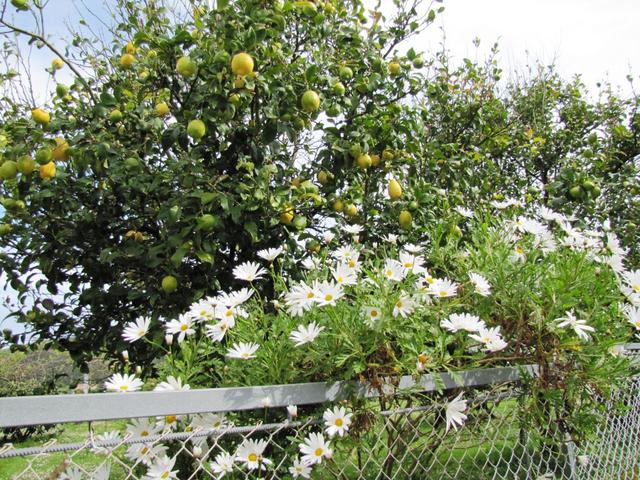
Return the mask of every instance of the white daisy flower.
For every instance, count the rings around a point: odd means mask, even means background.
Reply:
[[[543,219],[550,222],[553,221],[557,222],[561,222],[565,220],[563,215],[557,213],[542,204],[538,209],[538,215]]]
[[[300,458],[296,458],[294,461],[292,466],[288,469],[290,473],[294,479],[300,477],[306,479],[310,479],[311,469],[310,467],[301,462]]]
[[[405,269],[409,272],[416,274],[421,274],[426,270],[423,266],[425,260],[422,256],[416,255],[407,251],[404,251],[399,253],[399,261]]]
[[[140,390],[144,383],[134,375],[126,374],[122,375],[116,372],[110,379],[105,382],[105,388],[109,391],[119,392],[123,393],[128,392],[134,392]]]
[[[221,342],[224,338],[227,332],[232,329],[235,325],[235,320],[232,316],[231,318],[226,318],[213,325],[208,325],[205,327],[206,335],[214,341]]]
[[[349,429],[352,414],[347,414],[344,407],[334,407],[333,410],[327,409],[322,416],[325,422],[326,432],[331,438],[337,434],[342,437]]]
[[[285,303],[288,313],[293,316],[301,316],[306,311],[310,310],[319,300],[317,290],[317,281],[311,286],[301,282],[298,284],[291,287],[290,291],[285,294]]]
[[[483,343],[488,352],[496,352],[501,350],[507,347],[508,345],[502,338],[500,331],[500,326],[491,328],[485,327],[481,327],[478,331],[478,333],[470,335],[470,338]]]
[[[315,321],[306,326],[301,325],[291,333],[289,338],[293,341],[296,347],[303,345],[307,343],[313,342],[324,328],[325,327],[318,326]]]
[[[404,267],[399,261],[392,259],[387,259],[385,263],[384,267],[382,271],[385,278],[390,281],[401,281],[407,276],[407,271]]]
[[[342,229],[345,233],[353,235],[359,235],[364,229],[361,225],[355,224],[351,224],[353,225],[346,225],[342,227]]]
[[[429,358],[427,354],[423,352],[423,353],[419,354],[416,361],[416,369],[420,372],[424,371],[426,367],[427,361],[428,363]]]
[[[383,239],[384,241],[393,245],[397,244],[398,236],[399,235],[392,234],[388,234],[383,237]]]
[[[360,253],[355,247],[348,245],[339,247],[331,254],[333,258],[343,262],[348,262],[349,260],[353,260],[357,261],[359,259]]]
[[[441,327],[453,333],[463,330],[469,332],[477,332],[482,328],[486,327],[485,323],[477,316],[464,313],[460,314],[451,314],[448,319],[443,319],[440,324]]]
[[[296,418],[298,415],[298,409],[297,405],[288,405],[286,408],[288,415],[291,418]]]
[[[491,293],[491,287],[489,283],[485,277],[473,272],[469,272],[469,278],[471,282],[475,287],[475,291],[478,295],[485,296],[489,296]]]
[[[235,460],[234,456],[224,451],[215,456],[214,462],[210,462],[210,468],[212,469],[213,473],[217,474],[217,478],[222,478],[228,473],[232,473]]]
[[[144,337],[148,332],[151,320],[149,317],[140,317],[134,321],[136,322],[130,322],[125,325],[122,336],[125,341],[132,343]]]
[[[467,418],[467,416],[463,413],[467,408],[467,400],[462,399],[463,393],[460,393],[456,398],[449,402],[446,407],[446,431],[448,432],[451,427],[457,430],[458,426],[462,426]]]
[[[344,262],[342,262],[332,269],[331,273],[336,283],[343,285],[357,285],[357,273],[354,269],[350,268],[348,264]]]
[[[157,435],[161,430],[151,419],[146,417],[142,418],[133,419],[126,427],[126,432],[133,438],[143,438],[149,436]]]
[[[327,282],[319,282],[314,290],[315,290],[318,304],[320,306],[326,306],[328,305],[335,306],[337,300],[343,297],[344,293],[340,284],[333,282],[325,281]]]
[[[328,245],[329,244],[335,239],[335,234],[331,231],[325,231],[323,234],[323,242]]]
[[[192,304],[186,314],[196,322],[205,322],[213,320],[215,317],[215,304],[211,302],[211,298],[206,298]]]
[[[183,417],[179,415],[167,415],[163,417],[157,417],[158,425],[162,430],[164,434],[169,431],[174,430],[178,427],[178,421]]]
[[[232,425],[231,424],[223,413],[207,413],[203,414],[199,414],[194,416],[190,425],[195,429],[209,430],[212,429],[217,430],[226,428]]]
[[[121,441],[120,432],[116,430],[117,431],[112,431],[103,433],[95,437],[95,443],[108,442],[112,441],[119,442]],[[120,445],[113,445],[111,446],[95,446],[90,450],[94,453],[103,455],[107,455],[111,454],[113,450]]]
[[[154,389],[154,391],[186,391],[190,390],[190,386],[187,384],[182,384],[181,378],[177,378],[173,376],[169,376],[166,381],[159,383]]]
[[[233,269],[233,274],[236,279],[243,280],[248,282],[252,282],[260,279],[268,272],[257,263],[253,262],[246,262],[239,265]]]
[[[365,319],[368,325],[372,326],[376,324],[382,317],[382,311],[378,307],[372,306],[365,306],[364,309]]]
[[[132,462],[138,462],[148,466],[158,459],[166,456],[166,453],[168,449],[165,445],[159,444],[144,444],[136,443],[130,445],[125,453],[125,457]]]
[[[473,210],[461,206],[457,206],[456,208],[455,206],[455,211],[463,217],[468,218],[472,218],[474,213],[473,214]]]
[[[171,470],[174,468],[176,457],[170,459],[165,456],[155,460],[151,465],[142,480],[168,480],[173,479],[178,480],[177,474],[180,473],[176,470]]]
[[[640,307],[628,305],[624,308],[624,312],[626,316],[628,321],[636,330],[640,330]]]
[[[417,305],[415,301],[408,295],[403,291],[400,296],[394,305],[392,314],[394,318],[400,316],[405,318],[409,315],[414,312]]]
[[[615,273],[620,274],[626,271],[626,267],[624,263],[626,258],[616,255],[612,255],[604,257],[603,262],[611,268]]]
[[[636,306],[640,306],[640,293],[636,293],[633,289],[626,285],[621,285],[620,288],[621,293],[624,295],[630,304]]]
[[[457,283],[453,282],[446,278],[441,279],[436,279],[431,283],[428,286],[427,292],[428,294],[438,298],[444,298],[456,296],[458,287]]]
[[[556,319],[559,323],[556,325],[560,328],[571,327],[578,337],[584,340],[589,340],[590,336],[588,332],[594,332],[596,329],[588,325],[587,324],[586,320],[581,320],[577,319],[573,310],[571,310],[564,313],[567,316]]]
[[[538,236],[548,233],[548,229],[545,225],[538,221],[529,217],[520,216],[516,219],[515,223],[517,230],[523,233],[528,233],[533,235]]]
[[[410,243],[408,243],[404,245],[403,250],[413,255],[417,255],[421,253],[424,248],[423,246]]]
[[[238,317],[246,318],[248,315],[247,311],[240,307],[234,306],[228,307],[219,305],[216,309],[215,314],[216,319],[221,320],[232,322],[235,326],[235,318]]]
[[[625,283],[626,283],[633,293],[640,294],[640,269],[637,270],[626,272],[622,274]]]
[[[274,248],[264,249],[257,252],[257,255],[261,258],[271,263],[274,262],[277,257],[281,255],[284,251],[282,247],[277,247],[279,248]]]
[[[303,455],[301,460],[304,464],[309,466],[314,464],[318,464],[322,463],[323,458],[331,458],[333,453],[329,443],[325,441],[324,436],[320,433],[310,433],[303,443],[299,447],[300,451]]]
[[[521,245],[517,244],[514,248],[513,252],[511,256],[511,260],[515,262],[524,262],[526,259],[526,254],[524,249]]]
[[[173,335],[178,334],[178,342],[182,343],[187,335],[191,335],[195,333],[195,331],[192,327],[193,325],[193,319],[187,315],[181,313],[178,318],[170,321],[165,326],[167,333]]]
[[[252,289],[247,288],[243,288],[229,293],[224,292],[220,293],[216,299],[217,304],[225,306],[229,308],[237,307],[241,305],[250,299],[254,293]]]
[[[315,270],[319,268],[320,266],[320,259],[316,257],[310,256],[308,256],[301,261],[301,266],[306,269],[309,270]]]
[[[228,349],[226,356],[230,358],[233,358],[246,360],[256,358],[255,352],[259,349],[259,345],[255,343],[249,343],[242,342],[238,343],[235,343],[232,347]]]
[[[245,439],[238,448],[235,455],[237,462],[243,462],[249,470],[261,469],[266,469],[266,465],[270,465],[272,462],[268,459],[263,457],[263,453],[267,446],[267,442],[264,440],[254,441],[256,440]]]

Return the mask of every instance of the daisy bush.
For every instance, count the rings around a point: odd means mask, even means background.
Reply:
[[[164,380],[154,388],[162,390],[180,390],[194,386],[236,386],[343,380],[370,382],[373,388],[395,383],[401,375],[437,374],[478,368],[536,365],[538,376],[523,373],[526,394],[521,403],[523,425],[542,438],[570,433],[576,440],[589,432],[611,387],[622,383],[629,373],[629,362],[619,355],[619,346],[640,330],[640,272],[626,269],[626,251],[606,224],[583,228],[577,220],[542,207],[525,206],[509,199],[472,210],[457,210],[462,228],[456,235],[441,223],[407,234],[401,231],[378,238],[372,228],[355,224],[329,226],[312,239],[322,246],[309,248],[309,239],[295,237],[285,244],[256,253],[256,260],[236,265],[234,286],[199,300],[173,319],[141,319],[127,326],[121,334],[135,352],[136,342],[159,342],[167,355],[152,366]],[[310,431],[305,440],[290,446],[290,474],[305,478],[314,465],[331,460],[338,445],[355,445],[367,423],[368,411],[400,405],[404,401],[384,396],[374,408],[358,399],[314,413],[314,407],[271,410],[271,399],[264,398],[264,413],[243,414],[242,421],[271,420],[314,414],[322,418],[323,429]],[[218,455],[211,468],[218,473],[244,466],[248,470],[271,468],[270,445],[258,440],[230,446]],[[472,412],[462,390],[417,397],[439,407],[434,427],[444,436],[462,428]],[[120,392],[135,391],[143,385],[132,369],[142,376],[151,370],[135,367],[135,353],[128,354],[120,372],[107,382],[106,388]],[[180,429],[192,425],[192,418],[173,419]],[[159,429],[175,424],[162,418]],[[216,418],[221,426],[233,420]]]

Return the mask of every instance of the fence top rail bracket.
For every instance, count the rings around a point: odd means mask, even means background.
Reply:
[[[297,405],[319,404],[345,399],[354,394],[367,398],[380,396],[380,391],[368,383],[342,381],[333,383],[312,383],[226,388],[199,389],[177,392],[150,392],[79,394],[15,397],[0,398],[0,428],[146,417],[236,411],[264,408],[268,403],[269,409]],[[464,387],[474,387],[520,381],[522,373],[537,375],[537,368],[533,365],[526,366],[479,369],[448,373],[425,374],[419,377],[402,376],[393,383],[384,383],[382,389],[384,394],[401,393],[406,390],[428,392]]]

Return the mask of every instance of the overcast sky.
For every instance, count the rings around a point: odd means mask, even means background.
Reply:
[[[498,40],[500,47],[500,63],[505,72],[520,71],[537,60],[543,63],[555,63],[559,72],[567,79],[580,72],[586,85],[594,92],[598,81],[607,80],[620,87],[623,94],[629,95],[631,91],[625,77],[631,73],[638,84],[640,71],[640,0],[445,0],[442,4],[446,9],[437,19],[434,25],[413,42],[414,48],[428,52],[440,49],[444,33],[446,46],[455,61],[467,57],[477,61],[485,58],[494,43]],[[56,45],[64,46],[61,40],[65,33],[65,23],[76,25],[79,19],[76,7],[81,3],[77,0],[52,0],[49,5],[48,24]],[[34,83],[44,89],[50,79],[43,69],[49,66],[53,56],[46,50],[35,50],[32,59],[35,72]],[[96,16],[104,15],[100,0],[84,0]],[[16,24],[25,25],[28,21],[28,14],[20,13],[15,18]],[[16,324],[10,319],[0,324],[4,328],[16,328]],[[69,78],[66,69],[59,73],[58,81]],[[87,17],[89,24],[97,27],[98,19]],[[477,36],[481,41],[479,49],[472,44]],[[0,305],[0,320],[4,317],[6,309]],[[382,5],[389,5],[391,0],[382,0]]]

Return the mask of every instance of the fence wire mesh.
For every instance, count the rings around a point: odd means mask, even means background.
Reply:
[[[616,479],[635,480],[640,478],[638,468],[640,429],[640,380],[634,378],[629,388],[621,389],[611,401],[611,412],[593,440],[577,447],[568,441],[546,446],[531,440],[519,421],[519,406],[523,393],[514,385],[497,385],[463,390],[467,401],[464,426],[447,426],[447,402],[435,393],[410,396],[403,398],[364,400],[353,407],[348,432],[329,437],[323,416],[328,405],[299,406],[295,416],[285,408],[266,408],[254,411],[156,417],[59,426],[46,437],[39,437],[19,446],[5,445],[0,448],[0,479],[145,479],[285,479],[300,478],[323,479],[528,479],[537,480]]]

